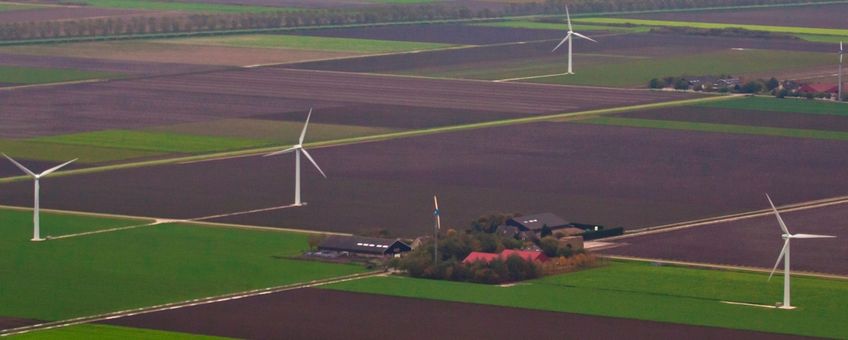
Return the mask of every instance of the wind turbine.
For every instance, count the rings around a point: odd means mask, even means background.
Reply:
[[[33,221],[33,237],[31,241],[41,241],[45,240],[40,237],[40,208],[39,195],[40,187],[39,180],[43,177],[77,160],[77,159],[72,160],[49,169],[39,174],[33,172],[16,161],[4,153],[2,155],[8,159],[25,173],[34,178],[34,198]]]
[[[840,41],[839,60],[838,84],[838,96],[837,101],[842,101],[843,99],[843,83],[842,79],[843,73],[842,66],[843,68],[843,56],[844,54],[843,43],[844,42]]]
[[[327,178],[326,174],[321,169],[316,162],[302,145],[305,137],[310,117],[312,112],[312,108],[310,108],[301,134],[298,143],[290,148],[283,150],[274,152],[264,155],[264,157],[273,156],[292,152],[295,152],[295,157],[296,161],[295,166],[296,170],[295,175],[295,199],[294,206],[303,206],[305,203],[301,201],[301,152],[311,162],[324,178]]]
[[[567,6],[565,7],[567,18],[568,29],[567,34],[552,51],[553,52],[557,50],[562,44],[568,41],[568,70],[567,74],[574,74],[572,68],[572,50],[573,36],[575,36],[592,41],[597,43],[597,41],[579,33],[573,31],[569,12]]]
[[[818,238],[834,238],[837,236],[808,234],[791,234],[779,214],[768,194],[765,194],[774,212],[780,227],[783,233],[782,237],[785,241],[784,245],[778,257],[775,265],[769,276],[769,282],[781,260],[784,260],[784,293],[783,302],[780,308],[785,309],[794,309],[795,307],[791,306],[790,291],[790,243],[791,239]]]
[[[434,195],[433,200],[434,198],[434,210],[433,214],[435,219],[434,232],[434,264],[438,264],[438,234],[441,228],[440,209],[439,209],[437,197]]]

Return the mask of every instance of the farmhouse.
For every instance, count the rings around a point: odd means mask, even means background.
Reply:
[[[569,223],[558,216],[551,213],[539,213],[541,214],[527,215],[510,219],[506,223],[506,225],[516,227],[521,231],[537,231],[541,230],[543,226],[547,226],[552,229],[557,229],[567,227]]]
[[[805,93],[827,93],[834,94],[838,92],[838,86],[835,84],[813,83],[815,84],[805,84],[799,87],[798,92]]]
[[[374,256],[397,255],[406,252],[411,251],[411,247],[405,243],[397,239],[387,239],[356,236],[345,236],[334,235],[326,237],[318,246],[319,251],[345,252],[357,255]]]
[[[462,261],[464,264],[468,264],[481,261],[488,263],[495,259],[505,260],[511,256],[515,255],[527,261],[534,262],[544,262],[548,260],[548,256],[539,251],[515,250],[507,249],[499,253],[472,252]]]

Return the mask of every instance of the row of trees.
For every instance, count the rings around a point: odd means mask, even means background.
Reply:
[[[226,30],[241,30],[328,25],[358,24],[455,19],[488,18],[515,15],[544,14],[563,14],[565,0],[548,0],[543,2],[515,3],[500,8],[472,10],[464,6],[447,3],[343,9],[309,9],[260,13],[222,14],[197,14],[181,16],[166,15],[145,17],[84,19],[46,22],[10,23],[0,24],[0,40],[44,39],[76,37],[114,36],[160,33],[177,33]],[[701,7],[795,3],[800,0],[575,0],[568,3],[573,12],[610,12],[694,8]],[[801,0],[801,2],[814,2],[822,0]]]
[[[659,27],[650,29],[650,33],[669,34],[696,35],[701,36],[736,37],[759,39],[776,39],[797,40],[801,39],[796,36],[781,33],[762,31],[751,30],[733,27],[725,28],[715,28],[709,29],[685,27]]]

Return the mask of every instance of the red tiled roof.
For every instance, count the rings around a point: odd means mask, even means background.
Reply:
[[[473,263],[478,261],[482,261],[488,263],[500,256],[497,254],[492,253],[476,252],[471,252],[463,261],[463,263],[468,264]]]
[[[543,262],[548,260],[547,256],[540,252],[534,251],[512,250],[506,249],[499,254],[480,252],[471,252],[462,262],[466,264],[475,263],[473,262],[482,261],[488,263],[495,259],[499,258],[505,261],[509,256],[516,255],[527,261],[538,262]]]
[[[801,86],[800,91],[803,92],[813,92],[836,93],[838,90],[838,86],[834,84],[828,84],[816,83],[814,84],[808,84]]]

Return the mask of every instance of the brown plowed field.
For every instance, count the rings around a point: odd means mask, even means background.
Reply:
[[[15,160],[21,163],[34,172],[39,173],[52,167],[60,164],[64,162],[37,161],[18,158],[16,156]],[[0,155],[0,178],[14,176],[21,176],[26,175],[12,163]],[[73,169],[83,167],[78,164],[73,163],[63,168],[64,169]]]
[[[712,37],[665,34],[613,34],[602,36],[594,36],[600,42],[596,43],[578,41],[574,43],[580,54],[604,54],[611,55],[653,57],[684,56],[698,53],[713,52],[733,48],[784,50],[816,52],[833,52],[833,45],[792,40],[776,40]],[[526,60],[540,58],[549,58],[558,38],[554,38],[549,41],[520,44],[515,44],[435,51],[428,51],[412,54],[393,55],[310,62],[291,65],[286,67],[295,68],[357,72],[393,72],[454,65],[471,65],[475,67],[481,63],[512,60]]]
[[[705,22],[740,24],[750,24],[780,26],[814,27],[821,28],[848,28],[848,19],[844,16],[848,11],[848,4],[831,4],[827,5],[789,7],[758,9],[737,9],[725,11],[696,12],[682,13],[658,13],[631,15],[625,16],[631,18],[662,20]]]
[[[0,330],[15,328],[25,326],[41,323],[41,321],[36,320],[16,318],[6,317],[0,317]]]
[[[22,23],[26,22],[49,21],[90,18],[129,17],[142,15],[149,16],[162,16],[170,12],[123,9],[118,9],[87,7],[44,7],[46,8],[7,11],[0,11],[0,22],[7,23],[18,22]]]
[[[108,82],[0,92],[0,117],[4,123],[0,127],[0,137],[24,137],[113,128],[134,128],[158,125],[290,112],[310,107],[337,106],[339,102],[356,105],[396,105],[467,111],[472,115],[459,121],[486,121],[501,118],[505,115],[488,116],[487,111],[523,115],[564,112],[688,98],[693,95],[639,90],[626,90],[470,81],[445,80],[268,68],[259,68]],[[372,122],[366,117],[357,125],[367,125]]]
[[[402,237],[430,233],[432,194],[439,194],[444,226],[463,228],[479,215],[494,211],[530,213],[553,212],[570,221],[629,227],[652,226],[763,208],[762,192],[769,192],[787,204],[837,196],[848,193],[848,184],[837,175],[848,161],[848,143],[830,141],[557,123],[537,123],[310,150],[330,178],[324,179],[313,169],[304,164],[303,195],[309,206],[217,219],[223,222],[346,232],[385,228]],[[189,218],[284,205],[293,201],[293,156],[276,157],[250,157],[197,163],[122,170],[90,175],[50,178],[44,186],[43,206],[49,208],[164,217]],[[0,185],[0,203],[28,207],[31,199],[31,182],[20,182]]]
[[[0,47],[0,53],[48,56],[58,56],[129,62],[158,63],[170,63],[200,65],[222,65],[243,66],[261,64],[269,64],[286,63],[328,59],[360,55],[355,53],[299,50],[195,45],[191,44],[167,43],[143,41],[120,41],[116,42],[94,42],[65,44]]]
[[[603,251],[609,254],[743,266],[752,266],[771,269],[783,245],[780,229],[774,215],[733,222],[719,223],[675,231],[628,238],[617,241],[626,245]],[[791,241],[791,264],[793,270],[818,272],[848,275],[848,240],[848,205],[842,204],[834,206],[794,212],[780,213],[792,233],[802,233],[836,235],[837,239],[800,239]],[[777,205],[786,201],[783,196],[771,195]],[[769,207],[765,197],[761,198],[760,208],[764,209]]]
[[[617,114],[617,116],[631,118],[697,122],[786,128],[843,131],[848,131],[848,117],[833,115],[780,112],[749,110],[739,110],[692,106],[688,107],[667,108],[655,110],[640,111]]]
[[[341,28],[299,31],[285,34],[293,34],[316,36],[388,40],[411,41],[441,43],[471,45],[478,45],[513,42],[544,40],[561,39],[564,33],[560,30],[546,30],[477,26],[457,24],[428,24],[424,25],[399,25],[372,27],[350,28]]]
[[[405,339],[561,339],[565,338],[584,339],[670,339],[674,338],[701,339],[737,338],[754,339],[792,339],[796,337],[783,335],[637,320],[540,311],[492,306],[314,289],[310,288],[161,312],[146,314],[111,320],[106,323],[114,325],[249,339],[371,339],[389,334],[401,335]]]

